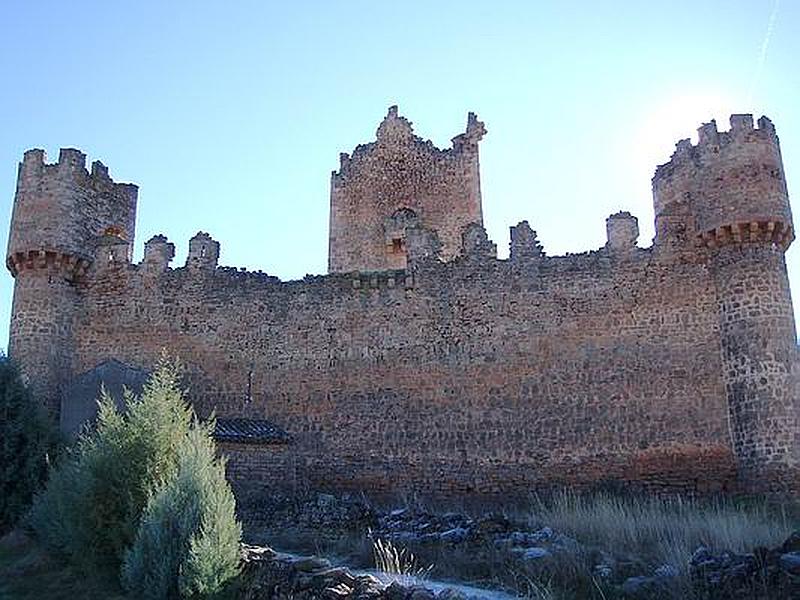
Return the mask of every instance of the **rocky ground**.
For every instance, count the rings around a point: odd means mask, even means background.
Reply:
[[[800,598],[800,532],[793,535],[777,548],[756,548],[743,555],[700,547],[680,565],[665,564],[654,566],[620,553],[585,546],[571,537],[545,526],[531,530],[501,514],[470,516],[456,512],[437,513],[409,507],[382,511],[358,497],[340,497],[318,494],[299,500],[278,497],[249,508],[246,518],[251,539],[271,540],[270,530],[280,531],[285,546],[288,534],[300,541],[303,531],[315,540],[316,549],[337,554],[340,562],[360,568],[370,567],[372,542],[380,539],[414,552],[420,564],[436,564],[436,569],[429,577],[472,582],[516,595],[522,594],[539,598],[582,597],[614,598],[785,599]],[[262,587],[272,587],[276,598],[389,598],[393,600],[415,600],[468,597],[471,592],[414,581],[406,585],[394,581],[391,585],[375,576],[332,565],[327,559],[290,557],[250,547],[248,563]],[[575,581],[584,577],[587,596],[576,587],[566,596],[553,589],[561,581]],[[369,552],[347,554],[343,549],[348,543],[358,545],[358,539]]]
[[[274,600],[381,600],[465,600],[468,596],[454,587],[428,585],[424,582],[392,580],[367,573],[360,573],[347,568],[333,566],[329,560],[318,557],[301,557],[278,553],[268,548],[245,545],[244,549],[246,566],[242,576],[243,600],[269,599]],[[480,598],[494,597],[489,593]]]

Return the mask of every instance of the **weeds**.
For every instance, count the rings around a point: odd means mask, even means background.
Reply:
[[[539,525],[546,525],[575,538],[583,544],[601,547],[618,555],[634,557],[655,566],[669,564],[683,573],[686,569],[688,557],[701,544],[716,550],[729,550],[740,553],[747,552],[756,546],[776,546],[791,533],[792,527],[785,514],[771,515],[765,504],[742,507],[727,501],[702,502],[680,498],[636,497],[621,497],[604,494],[583,496],[563,491],[547,500],[535,499],[531,511],[530,522]]]
[[[373,543],[373,553],[376,569],[387,574],[404,576],[419,579],[425,579],[433,568],[432,564],[426,567],[420,566],[415,555],[406,549],[397,547],[387,540],[376,539]]]

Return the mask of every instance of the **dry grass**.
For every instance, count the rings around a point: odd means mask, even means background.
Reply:
[[[396,546],[390,541],[378,539],[373,542],[373,554],[376,569],[386,574],[406,576],[417,579],[425,579],[433,568],[433,564],[426,567],[420,565],[415,555],[407,549]]]
[[[750,552],[756,546],[773,547],[783,542],[793,529],[793,525],[785,510],[770,509],[764,502],[738,506],[730,501],[701,502],[679,498],[627,497],[604,495],[583,496],[564,492],[545,500],[534,500],[529,519],[533,526],[545,525],[571,536],[583,544],[603,548],[616,555],[635,557],[654,566],[670,564],[683,572],[692,553],[699,545],[704,545],[716,551],[729,550],[740,553]]]

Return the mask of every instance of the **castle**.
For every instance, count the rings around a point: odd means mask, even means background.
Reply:
[[[115,183],[99,161],[87,172],[82,152],[63,148],[56,164],[47,164],[43,150],[29,150],[20,165],[6,264],[15,279],[9,350],[40,397],[69,429],[94,399],[78,392],[89,382],[149,371],[165,348],[185,363],[191,400],[200,414],[219,415],[218,436],[234,482],[382,492],[415,491],[437,495],[510,495],[553,486],[593,487],[611,485],[689,492],[800,490],[800,402],[796,335],[784,254],[794,234],[778,139],[769,119],[732,115],[729,131],[719,131],[713,121],[700,127],[697,145],[681,140],[669,162],[657,168],[653,182],[656,235],[650,248],[638,247],[638,219],[622,211],[607,218],[607,245],[588,253],[548,257],[526,220],[511,228],[510,257],[502,261],[483,229],[478,144],[487,131],[474,114],[444,151],[414,135],[411,124],[392,107],[378,129],[376,140],[341,156],[340,169],[331,176],[329,274],[284,282],[265,274],[218,266],[220,244],[202,231],[190,240],[186,265],[171,269],[174,246],[160,234],[147,241],[142,262],[130,262],[136,223],[137,186]]]

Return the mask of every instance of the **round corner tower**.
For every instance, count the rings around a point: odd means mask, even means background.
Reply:
[[[730,131],[719,132],[714,121],[700,127],[698,145],[692,146],[687,139],[680,142],[669,164],[658,168],[653,184],[656,219],[656,247],[682,246],[701,255],[706,261],[717,292],[724,386],[728,403],[731,444],[744,488],[753,491],[778,491],[797,490],[800,464],[800,439],[797,370],[798,350],[790,290],[784,254],[795,237],[778,139],[771,121],[763,116],[755,128],[752,115],[732,115]]]
[[[20,367],[37,398],[57,417],[62,387],[72,376],[74,318],[80,304],[80,284],[93,261],[99,235],[110,228],[128,240],[130,253],[134,236],[137,189],[135,185],[113,183],[103,163],[94,162],[90,173],[85,168],[85,155],[76,149],[61,149],[57,164],[47,164],[44,150],[34,149],[26,152],[19,168],[7,252],[6,265],[15,279],[8,354]]]

